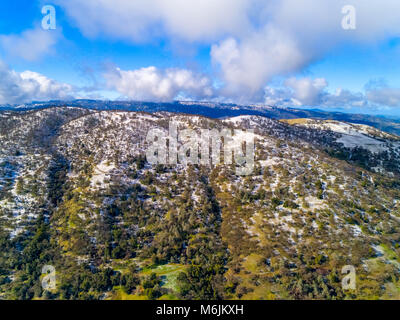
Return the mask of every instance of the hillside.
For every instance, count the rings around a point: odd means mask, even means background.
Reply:
[[[73,107],[55,107],[37,110],[0,112],[0,295],[8,299],[358,299],[400,298],[400,187],[398,180],[400,173],[400,138],[369,126],[339,121],[309,120],[280,121],[258,115],[244,115],[221,119],[162,111],[152,113],[102,110]],[[189,128],[198,132],[202,129],[253,129],[255,136],[255,168],[251,176],[238,176],[235,165],[152,165],[146,161],[147,133],[155,127],[167,134],[170,122],[176,123],[180,130]],[[44,291],[40,284],[42,265],[54,265],[57,277],[56,290]],[[358,273],[356,290],[342,290],[341,271],[344,265],[353,265]]]
[[[365,114],[356,114],[337,112],[331,112],[319,110],[300,109],[285,107],[280,107],[264,105],[239,105],[231,103],[205,102],[177,101],[168,103],[156,102],[130,101],[113,101],[91,100],[79,99],[81,100],[65,101],[33,102],[32,103],[17,105],[0,105],[0,110],[9,111],[27,111],[35,109],[45,109],[51,107],[61,107],[68,106],[101,111],[110,111],[114,110],[142,112],[170,112],[191,114],[203,116],[217,119],[248,115],[260,116],[278,120],[285,119],[290,119],[309,118],[323,120],[334,120],[366,125],[371,126],[383,131],[394,134],[400,135],[400,123],[399,119],[393,119],[382,116],[376,116]]]

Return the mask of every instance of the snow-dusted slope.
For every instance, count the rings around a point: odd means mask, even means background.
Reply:
[[[395,170],[398,163],[391,145],[398,144],[398,138],[367,127],[335,122],[291,125],[259,116],[243,116],[222,120],[163,112],[152,114],[55,108],[44,111],[4,114],[0,118],[2,147],[0,151],[0,231],[19,245],[29,243],[31,227],[40,215],[44,215],[49,225],[51,242],[60,258],[57,270],[58,281],[65,284],[69,275],[79,273],[84,267],[90,274],[110,268],[115,272],[131,272],[133,266],[143,269],[154,265],[172,266],[184,271],[192,265],[206,265],[221,257],[210,270],[221,270],[223,293],[229,291],[229,298],[242,298],[298,297],[299,279],[305,279],[304,298],[317,298],[324,295],[344,298],[336,273],[345,264],[355,265],[361,283],[359,297],[368,297],[371,282],[378,293],[384,295],[388,285],[395,285],[400,276],[396,268],[400,229],[400,216],[398,179],[390,176],[386,170]],[[250,176],[237,175],[234,166],[221,164],[210,166],[165,165],[153,166],[145,161],[146,135],[153,127],[167,133],[171,121],[181,129],[189,128],[198,132],[202,129],[253,129],[255,133],[255,168]],[[365,147],[365,160],[362,167],[350,157],[360,156],[355,148],[339,160],[337,154],[353,148],[349,143]],[[112,297],[116,288],[93,289],[88,281],[86,293],[101,297]],[[147,275],[142,274],[136,291],[138,295],[144,292],[141,282]],[[387,250],[379,257],[375,254],[380,245]],[[25,279],[22,267],[20,273],[9,277]],[[231,282],[236,284],[227,291],[224,286]],[[374,172],[374,167],[385,168],[382,172]],[[166,288],[165,294],[179,294]],[[382,146],[388,149],[384,153],[380,152]],[[396,277],[387,276],[388,270]],[[369,274],[367,270],[374,270],[375,274]]]
[[[354,124],[336,121],[326,120],[327,121],[308,119],[296,119],[294,120],[286,120],[285,122],[296,126],[300,126],[312,129],[337,133],[338,135],[336,142],[343,144],[344,147],[352,149],[357,147],[366,149],[373,153],[380,153],[388,151],[391,148],[399,149],[400,145],[400,138],[394,135],[386,133],[366,125]]]

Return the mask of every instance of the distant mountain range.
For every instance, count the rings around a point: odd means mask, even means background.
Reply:
[[[19,105],[6,105],[0,106],[0,110],[19,110],[24,111],[34,109],[42,109],[54,106],[69,106],[100,110],[142,111],[153,113],[163,111],[200,115],[212,118],[219,118],[232,117],[242,115],[257,115],[279,120],[284,119],[288,119],[309,118],[323,120],[334,120],[347,122],[372,126],[380,130],[398,135],[400,135],[400,120],[396,119],[392,119],[382,116],[376,116],[361,114],[354,114],[338,112],[329,112],[316,109],[310,110],[254,105],[243,105],[209,102],[196,102],[178,101],[167,103],[132,101],[108,101],[80,99],[81,100],[65,101],[35,102]]]

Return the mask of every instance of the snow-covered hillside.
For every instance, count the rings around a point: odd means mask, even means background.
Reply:
[[[4,272],[8,280],[0,287],[4,294],[15,294],[17,286],[25,283],[27,266],[15,267],[17,261],[24,261],[24,250],[38,250],[37,259],[53,259],[60,275],[60,291],[53,293],[58,297],[75,294],[69,291],[70,275],[77,279],[82,272],[89,278],[110,269],[110,276],[133,274],[139,278],[134,284],[124,278],[124,290],[136,298],[145,292],[147,270],[154,268],[173,268],[186,271],[192,266],[200,266],[222,288],[221,294],[229,298],[260,298],[297,296],[298,279],[305,279],[301,298],[335,297],[345,298],[336,274],[342,265],[355,264],[362,284],[358,297],[371,297],[370,286],[382,296],[394,294],[400,274],[397,267],[400,227],[400,201],[398,144],[399,138],[369,127],[333,121],[299,120],[288,123],[259,116],[242,116],[220,120],[191,115],[162,112],[154,113],[86,110],[78,108],[51,108],[46,110],[0,113],[0,234],[13,258]],[[203,129],[214,130],[233,129],[242,130],[240,137],[249,137],[248,129],[254,130],[255,144],[255,163],[252,174],[243,176],[236,172],[237,164],[184,165],[150,164],[146,159],[147,133],[156,127],[167,136],[172,122],[179,130],[191,129],[200,134]],[[121,293],[119,285],[95,286],[96,278],[77,291],[95,298],[114,297]],[[190,294],[160,282],[157,288],[160,293],[191,298]],[[234,284],[229,290],[224,287],[226,283]],[[175,273],[171,281],[178,281]]]

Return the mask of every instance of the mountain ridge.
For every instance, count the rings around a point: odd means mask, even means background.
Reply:
[[[201,102],[177,101],[168,103],[164,103],[136,101],[114,101],[92,100],[80,99],[82,100],[63,101],[35,102],[19,105],[0,106],[0,110],[17,110],[26,111],[31,109],[66,106],[80,107],[88,109],[105,110],[138,111],[154,112],[163,111],[178,112],[197,115],[201,115],[213,118],[217,118],[230,117],[242,115],[258,115],[276,119],[313,118],[323,120],[335,120],[368,125],[373,126],[380,130],[396,134],[400,136],[400,120],[388,118],[384,116],[375,116],[363,114],[354,114],[338,112],[331,112],[314,109],[302,109],[257,105],[239,105],[231,103]]]

